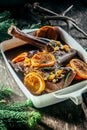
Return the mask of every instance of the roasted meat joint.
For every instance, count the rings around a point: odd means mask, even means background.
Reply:
[[[87,63],[86,63],[81,59],[76,50],[71,47],[61,39],[58,27],[48,26],[44,26],[38,29],[31,34],[29,33],[25,33],[16,27],[15,26],[11,26],[8,30],[8,34],[16,38],[18,38],[28,43],[24,45],[23,45],[21,49],[22,51],[20,52],[10,59],[10,62],[17,74],[18,73],[22,73],[22,77],[23,76],[21,79],[23,83],[30,92],[31,93],[35,95],[40,95],[50,93],[64,88],[69,86],[69,85],[77,83],[87,79]],[[25,45],[27,49],[25,49],[24,51]]]

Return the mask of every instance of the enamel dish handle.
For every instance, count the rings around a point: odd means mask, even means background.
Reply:
[[[87,85],[85,85],[85,86],[80,89],[80,90],[72,92],[67,94],[63,94],[53,93],[53,96],[56,98],[61,99],[65,99],[63,98],[67,99],[71,99],[76,105],[78,105],[82,103],[82,93],[86,91],[87,91]]]

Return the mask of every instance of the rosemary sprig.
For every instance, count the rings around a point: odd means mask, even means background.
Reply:
[[[65,84],[66,84],[68,79],[69,79],[70,73],[70,71],[66,76],[64,83]]]

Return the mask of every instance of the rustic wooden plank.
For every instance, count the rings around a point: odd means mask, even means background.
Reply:
[[[13,98],[12,96],[12,100],[13,102],[19,100],[21,101],[26,99],[25,95],[23,93],[20,89],[17,84],[13,78],[13,77],[9,71],[2,56],[0,53],[0,85],[3,86],[4,85],[12,89],[14,93]]]

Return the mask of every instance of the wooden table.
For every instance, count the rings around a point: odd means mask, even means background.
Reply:
[[[40,111],[42,114],[42,122],[38,125],[36,126],[34,130],[87,130],[87,93],[86,93],[82,95],[83,97],[83,101],[81,105],[76,106],[71,100],[67,100],[57,104],[43,108],[37,110]],[[66,1],[61,3],[56,2],[58,1],[52,2],[54,1],[49,2],[49,0],[47,6],[46,3],[42,2],[41,4],[43,4],[45,8],[46,7],[55,11],[55,10],[61,13],[62,10],[64,10],[72,4],[74,5],[72,9],[69,14],[69,16],[72,16],[72,18],[76,19],[77,23],[78,21],[78,26],[82,28],[86,33],[87,31],[87,6],[80,3],[81,2],[76,1],[72,2],[72,1],[66,3]],[[13,89],[14,93],[12,96],[12,101],[21,101],[26,99],[25,95],[22,92],[19,88],[15,81],[14,80],[12,76],[9,72],[7,68],[1,55],[0,56],[0,84],[2,85],[6,85]],[[85,48],[87,48],[87,37],[86,37],[82,34],[74,29],[73,29],[70,34]]]

